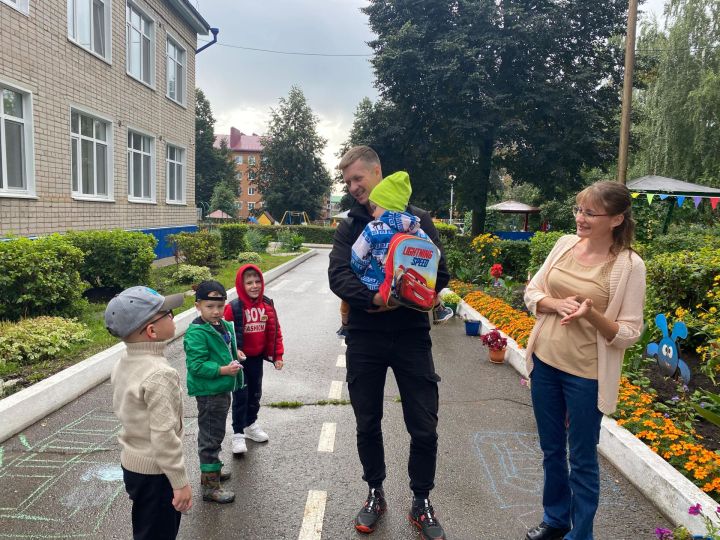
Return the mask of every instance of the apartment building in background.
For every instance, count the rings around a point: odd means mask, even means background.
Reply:
[[[165,256],[164,234],[197,228],[194,194],[195,52],[198,35],[208,35],[209,25],[188,0],[0,0],[0,204],[0,237],[12,234],[31,236],[74,230],[117,228],[150,232],[160,239],[157,255]]]
[[[220,147],[222,141],[226,142],[232,154],[236,168],[236,178],[239,184],[238,211],[238,218],[246,219],[253,215],[254,210],[259,210],[263,209],[262,195],[252,181],[254,177],[253,168],[259,165],[262,157],[263,147],[258,134],[247,135],[232,126],[229,135],[216,135],[214,144],[216,148]]]

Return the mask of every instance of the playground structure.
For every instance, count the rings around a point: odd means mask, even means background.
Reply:
[[[310,220],[308,214],[304,211],[285,211],[281,220],[280,221],[280,225],[310,225]]]

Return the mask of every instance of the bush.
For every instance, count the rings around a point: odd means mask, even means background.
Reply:
[[[301,248],[304,241],[304,237],[289,229],[285,229],[277,233],[277,238],[281,245],[281,249],[284,251],[288,251],[292,252],[297,251]]]
[[[289,230],[302,236],[305,242],[321,244],[332,244],[335,230],[334,228],[330,227],[302,225],[278,226],[249,225],[249,231],[254,230],[271,237],[271,241],[275,240],[279,240],[278,235],[283,231]]]
[[[435,222],[434,224],[440,238],[440,240],[444,247],[451,243],[453,239],[454,239],[458,232],[458,228],[454,225],[441,222]]]
[[[245,236],[248,230],[248,226],[244,224],[235,223],[233,224],[226,224],[222,225],[218,228],[220,232],[221,240],[221,250],[223,257],[227,259],[231,258],[237,253],[248,249],[246,242]]]
[[[173,278],[175,282],[185,284],[195,284],[203,281],[212,279],[212,275],[210,269],[204,266],[197,266],[185,264],[182,264],[177,266],[173,274]]]
[[[688,230],[665,234],[655,237],[651,242],[647,243],[641,248],[642,252],[642,256],[646,259],[650,259],[659,254],[666,253],[674,253],[680,251],[698,251],[705,247],[711,247],[715,249],[720,249],[720,236],[697,231]]]
[[[528,272],[531,276],[535,274],[543,263],[559,238],[567,233],[561,232],[548,232],[546,233],[538,232],[530,239],[530,255]]]
[[[253,228],[249,228],[245,235],[245,238],[248,250],[259,253],[266,251],[272,236],[268,234],[263,234],[260,230]]]
[[[517,280],[522,281],[526,280],[530,257],[530,243],[526,241],[502,240],[498,242],[498,244],[501,252],[499,258],[505,274],[512,276]]]
[[[68,349],[75,344],[89,341],[89,332],[86,326],[72,319],[66,319],[59,317],[39,317],[23,319],[15,323],[0,323],[0,367],[8,364],[29,365],[52,359],[58,354]]]
[[[63,237],[57,234],[35,240],[24,238],[14,238],[0,243],[0,319],[16,320],[24,316],[50,315],[71,313],[75,310],[84,290],[87,286],[80,276],[83,255],[82,251],[71,244]]]
[[[91,287],[106,287],[121,290],[135,285],[148,283],[152,263],[155,259],[154,249],[158,241],[154,236],[144,233],[119,230],[98,230],[90,231],[68,232],[66,237],[69,242],[83,252],[84,259],[80,272],[82,278],[89,283]]]
[[[218,236],[206,231],[200,231],[191,233],[183,232],[168,236],[168,241],[175,243],[177,256],[182,257],[187,264],[198,266],[205,266],[212,268],[219,266],[221,254],[220,247],[220,240]]]
[[[260,264],[262,261],[262,259],[258,253],[250,251],[251,252],[240,252],[237,256],[237,262],[243,264]]]

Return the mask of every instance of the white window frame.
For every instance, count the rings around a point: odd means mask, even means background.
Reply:
[[[248,195],[251,196],[255,195],[255,187],[253,186],[249,186],[248,189]]]
[[[0,197],[25,198],[36,198],[35,185],[34,150],[33,109],[33,94],[28,90],[0,79],[0,152],[2,187],[0,187]],[[23,148],[23,154],[22,163],[24,179],[24,186],[20,189],[7,187],[7,166],[6,149],[3,142],[5,138],[6,120],[21,124],[23,128],[22,140]],[[3,93],[5,89],[22,95],[23,101],[22,119],[4,114]]]
[[[128,127],[127,131],[128,139],[130,135],[145,137],[149,139],[149,147],[148,151],[135,149],[129,146],[129,142],[126,138],[127,187],[128,202],[147,204],[156,204],[156,137],[152,134],[132,127]],[[131,187],[134,183],[133,172],[133,168],[129,162],[131,157],[135,158],[138,154],[141,157],[149,156],[150,162],[150,172],[149,185],[150,193],[139,197],[131,192]]]
[[[6,4],[15,9],[21,13],[25,15],[29,15],[29,0],[0,0],[0,3]]]
[[[72,105],[70,109],[70,115],[68,129],[70,133],[70,176],[70,187],[72,199],[105,202],[114,202],[114,180],[113,169],[114,158],[113,120],[83,107]],[[86,194],[81,191],[82,181],[82,156],[82,140],[93,140],[93,162],[95,194]],[[74,133],[72,127],[72,114],[75,113],[106,124],[106,141],[82,135],[82,119],[78,118],[79,133]],[[97,195],[96,161],[97,150],[96,141],[106,145],[106,195]],[[73,182],[73,167],[72,152],[73,140],[77,140],[77,161],[75,165],[78,169],[76,171],[79,190],[74,189]]]
[[[186,160],[187,152],[186,148],[172,142],[167,142],[165,154],[166,170],[166,203],[173,205],[186,205],[187,181],[186,182],[187,173]],[[181,181],[181,196],[174,199],[169,198],[170,190],[170,171],[173,166],[175,167],[176,191],[177,193],[177,169],[180,168],[181,173],[180,183]],[[177,152],[181,153],[180,159],[170,160],[169,153],[170,148],[175,148],[177,158]]]
[[[253,166],[257,165],[256,164],[256,157],[254,156],[249,156],[248,159],[248,165]]]
[[[237,155],[234,160],[236,165],[242,165],[243,163],[243,156],[241,155]]]
[[[126,5],[126,71],[127,75],[151,88],[155,89],[156,80],[155,73],[155,68],[156,42],[155,35],[156,23],[155,19],[151,16],[135,2],[128,1]],[[139,77],[132,72],[131,67],[131,49],[130,45],[131,37],[131,31],[135,31],[143,37],[147,38],[149,42],[149,67],[148,80],[144,79],[142,73],[143,43],[141,40],[140,55],[140,68],[141,74]],[[149,35],[143,34],[140,29],[134,27],[131,21],[130,12],[134,11],[140,18],[144,19],[149,29]]]
[[[255,203],[253,202],[248,202],[248,211],[250,211],[254,210],[255,206]]]
[[[187,72],[188,56],[187,49],[181,45],[179,39],[168,33],[166,40],[165,62],[166,68],[166,97],[172,101],[184,107],[186,106],[187,96],[188,91],[187,86]],[[172,62],[175,65],[182,65],[182,86],[183,92],[180,100],[172,96],[170,90],[170,71],[167,66]],[[170,57],[170,44],[182,53],[182,62]],[[177,84],[174,92],[177,92]]]
[[[68,39],[75,44],[97,57],[109,63],[112,63],[112,0],[67,0]],[[91,14],[90,15],[89,44],[82,43],[81,39],[78,35],[77,7],[80,2],[89,4]],[[94,7],[96,2],[103,4],[104,8],[102,25],[103,24],[105,50],[103,55],[94,49],[95,36],[95,26],[93,21]]]

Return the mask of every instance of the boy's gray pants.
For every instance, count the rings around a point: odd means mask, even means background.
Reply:
[[[226,422],[231,402],[231,392],[221,394],[204,396],[196,396],[198,412],[198,449],[201,472],[219,472],[223,464],[219,458],[221,447],[226,431]]]

